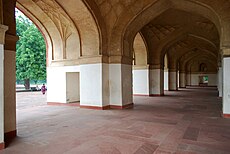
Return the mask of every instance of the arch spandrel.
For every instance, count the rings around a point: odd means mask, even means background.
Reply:
[[[135,0],[125,1],[120,0],[116,1],[110,0],[97,0],[93,1],[87,0],[75,1],[73,0],[66,2],[60,0],[56,0],[62,7],[65,11],[70,17],[79,31],[80,43],[80,55],[86,56],[99,55],[107,55],[111,57],[110,62],[114,63],[113,62],[113,56],[117,62],[117,59],[123,60],[119,56],[128,61],[132,58],[132,42],[136,34],[147,24],[151,21],[157,16],[166,11],[170,9],[177,9],[185,11],[202,16],[208,19],[214,23],[215,27],[217,27],[220,37],[223,38],[221,27],[224,20],[222,19],[223,17],[227,18],[226,11],[227,13],[227,9],[221,12],[218,8],[214,5],[209,1],[199,0],[200,1],[190,0],[179,0],[179,2],[171,0],[148,0],[144,1],[140,0],[136,1]],[[89,18],[86,17],[86,19],[90,19],[93,26],[92,26],[85,32],[84,29],[88,24],[86,26],[82,26],[84,30],[81,33],[80,26],[75,23],[78,19],[74,19],[79,9],[73,10],[74,6],[70,7],[70,4],[76,4],[80,1],[84,6]],[[225,40],[221,39],[221,42],[229,42]],[[75,10],[75,15],[70,14]],[[79,11],[81,13],[85,11]],[[85,24],[83,21],[81,24]],[[97,39],[91,39],[92,37]],[[223,7],[224,2],[221,6]],[[39,1],[41,0],[34,0]]]
[[[96,56],[100,55],[100,46],[99,48],[100,42],[100,37],[97,24],[93,16],[86,6],[82,1],[70,0],[68,2],[60,0],[57,0],[58,4],[59,3],[69,16],[74,24],[78,30],[80,37],[82,47],[81,56]]]
[[[134,20],[134,21],[133,25],[136,25],[133,27],[135,30],[129,27],[131,21],[127,21],[128,18],[127,17],[123,19],[122,17],[118,19],[116,26],[113,29],[111,36],[116,36],[112,38],[109,45],[110,45],[111,49],[110,48],[111,54],[116,54],[123,55],[129,57],[132,55],[131,50],[132,47],[130,41],[131,43],[134,39],[134,38],[138,31],[140,31],[140,30],[145,22],[146,19],[148,21],[157,16],[169,8],[169,3],[163,3],[163,1],[155,1],[150,3],[144,7],[143,7],[145,11],[146,7],[150,7],[152,4],[156,4],[152,6],[155,9],[149,10],[145,13],[148,14],[152,15],[151,16],[143,14],[140,12],[136,12],[136,14],[133,14],[133,12],[130,13],[130,19],[128,20]],[[128,45],[124,46],[124,42],[122,42],[122,38],[123,39],[127,42],[129,42],[129,47]],[[125,33],[128,33],[133,36],[129,36]],[[139,19],[138,21],[138,16],[142,16]],[[115,50],[115,49],[119,49],[120,50]],[[120,24],[121,22],[121,26]]]
[[[180,59],[181,56],[194,49],[200,49],[200,51],[207,51],[209,52],[216,57],[218,57],[218,49],[216,45],[211,41],[206,38],[204,38],[201,36],[199,36],[192,34],[185,33],[184,35],[182,32],[182,38],[179,37],[180,35],[174,40],[175,39],[167,41],[169,42],[166,41],[167,45],[166,43],[161,53],[161,57],[163,57],[165,53],[163,52],[168,52],[170,56],[170,59],[174,59],[173,63],[174,63],[175,66],[175,61],[176,59]],[[157,59],[161,59],[163,58],[159,58]],[[200,54],[202,54],[201,52]]]
[[[102,35],[100,32],[100,27],[96,24],[98,23],[93,15],[88,8],[85,4],[87,2],[80,1],[76,1],[72,0],[67,2],[56,0],[32,0],[34,1],[19,0],[18,3],[19,4],[43,25],[50,37],[52,44],[52,63],[56,65],[74,65],[79,64],[81,60],[85,57],[100,56],[106,49],[102,47],[102,41],[106,43],[106,39],[102,39]]]
[[[196,50],[192,50],[186,53],[178,59],[179,63],[179,66],[180,70],[185,71],[186,69],[187,63],[193,59],[196,59],[200,57],[205,57],[207,61],[208,60],[210,61],[214,64],[217,65],[217,59],[216,54],[215,56],[212,52],[206,51],[202,51],[198,49],[194,49]]]
[[[192,35],[188,35],[182,39],[176,41],[171,44],[168,44],[171,46],[165,46],[168,47],[164,49],[169,50],[171,50],[175,56],[176,54],[178,58],[179,57],[187,51],[188,51],[195,48],[200,48],[200,49],[209,51],[217,57],[218,55],[218,50],[214,44],[213,46],[213,43],[206,39],[198,36]]]
[[[199,0],[199,2],[207,5],[215,11],[219,17],[220,21],[220,23],[219,30],[221,35],[220,43],[221,41],[220,46],[221,48],[228,47],[230,46],[230,13],[230,1],[226,0],[222,0],[214,1],[216,0],[211,1],[203,0]],[[192,0],[194,1],[196,0]]]
[[[71,33],[71,30],[69,29],[65,31],[64,28],[66,26],[61,24],[64,22],[59,22],[58,18],[63,18],[60,16],[56,16],[57,12],[58,6],[54,6],[50,8],[48,6],[53,4],[43,4],[52,1],[44,1],[46,2],[39,0],[33,1],[19,0],[17,3],[18,8],[28,16],[39,28],[42,32],[43,34],[47,33],[49,36],[52,43],[48,44],[48,48],[52,48],[52,59],[49,60],[53,62],[60,61],[67,58],[66,57],[67,53],[66,48],[67,40]],[[48,39],[47,35],[45,35],[45,40],[49,40]],[[56,11],[49,11],[53,9],[56,9]],[[52,46],[49,45],[53,44],[52,45]],[[47,54],[50,55],[50,53]],[[50,51],[49,49],[48,52]]]
[[[205,56],[203,56],[197,55],[199,56],[194,56],[193,58],[186,62],[186,71],[189,72],[197,73],[200,72],[200,64],[202,63],[206,64],[207,68],[208,69],[204,72],[206,73],[215,73],[217,72],[217,68],[216,63],[215,63],[212,61],[206,58],[209,58]]]
[[[59,55],[59,58],[56,60],[67,59],[76,59],[80,56],[76,54],[74,54],[73,50],[69,50],[70,46],[71,46],[72,49],[78,50],[79,53],[80,46],[79,35],[74,24],[71,19],[68,15],[58,3],[54,0],[34,0],[34,1],[39,8],[50,18],[58,30],[60,35],[62,52],[62,55]],[[74,43],[73,44],[73,39],[76,42]]]
[[[21,1],[17,1],[16,6],[22,12],[33,21],[42,33],[44,37],[46,42],[47,58],[47,62],[48,66],[52,63],[50,62],[56,58],[54,52],[55,49],[58,53],[61,53],[61,49],[60,45],[54,46],[53,44],[54,42],[58,42],[59,45],[61,40],[55,37],[52,37],[57,34],[59,34],[58,33],[57,29],[54,28],[51,30],[50,31],[48,27],[50,27],[54,26],[52,22],[48,19],[44,18],[46,17],[40,9],[30,1],[26,3],[22,0]],[[45,22],[41,23],[40,18],[46,19]],[[29,10],[33,9],[37,11],[34,13]],[[40,16],[35,15],[38,13]]]
[[[222,38],[221,47],[222,49],[229,48],[230,48],[230,25],[229,27],[230,23],[230,19],[229,17],[229,21],[225,21],[223,25],[223,31],[226,33],[223,33]],[[229,53],[225,53],[228,55],[230,55],[230,51]]]
[[[179,46],[184,46],[190,42],[181,41],[189,37],[197,37],[196,39],[203,40],[200,42],[206,41],[218,51],[219,43],[219,39],[218,32],[215,26],[212,22],[205,18],[194,14],[188,13],[184,11],[173,9],[169,9],[157,17],[148,24],[141,30],[144,36],[148,38],[146,42],[151,42],[149,48],[151,48],[150,57],[150,62],[159,64],[162,63],[165,54],[171,46],[176,43]]]
[[[3,9],[2,0],[0,0],[0,24],[3,24]]]
[[[112,34],[115,33],[121,32],[122,34],[112,39],[115,41],[112,41],[110,45],[113,47],[111,48],[117,49],[122,48],[119,50],[114,50],[114,52],[121,52],[120,54],[128,55],[132,55],[131,53],[127,53],[131,51],[128,46],[123,44],[125,42],[117,43],[117,42],[121,41],[123,36],[126,42],[132,41],[132,37],[135,37],[136,33],[145,25],[151,21],[155,17],[153,13],[154,9],[151,8],[151,7],[151,3],[147,3],[149,4],[144,7],[143,11],[137,13],[131,18],[125,18],[130,21],[125,25],[123,24],[128,22],[118,19],[115,26],[114,25]],[[163,1],[154,1],[154,3],[152,6],[156,6],[157,3],[161,3],[164,8],[163,7],[159,7],[154,10],[158,10],[159,14],[170,8],[174,8],[186,11],[200,15],[210,20],[214,23],[218,30],[220,37],[222,34],[222,32],[220,28],[221,22],[221,16],[218,14],[221,12],[216,12],[216,11],[210,3],[210,2],[204,3],[206,2],[189,1],[181,1],[180,5],[176,2],[172,1],[167,1],[167,4],[162,4],[165,2]],[[189,10],[185,7],[190,6]],[[115,43],[113,46],[113,42]],[[167,6],[168,8],[165,7]]]

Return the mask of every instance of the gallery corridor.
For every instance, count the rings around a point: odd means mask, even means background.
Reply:
[[[230,119],[225,119],[221,117],[221,99],[217,97],[217,92],[216,88],[199,88],[190,87],[174,92],[165,92],[165,96],[161,97],[134,97],[134,108],[122,110],[107,110],[101,111],[97,110],[83,109],[72,106],[48,106],[40,102],[37,107],[33,106],[29,100],[30,106],[26,106],[25,99],[21,99],[22,102],[18,101],[17,103],[23,103],[17,111],[17,127],[18,135],[5,150],[0,151],[0,154],[55,154],[68,154],[111,153],[116,154],[121,153],[126,154],[139,153],[137,154],[154,153],[189,153],[212,154],[229,153],[230,149]],[[30,94],[22,93],[17,93],[17,97],[25,97],[35,99],[34,95],[38,94],[42,102],[45,98],[39,93]]]

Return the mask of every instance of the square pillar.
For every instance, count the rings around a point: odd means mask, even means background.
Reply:
[[[75,103],[80,101],[80,75],[79,77],[80,73],[78,72],[67,72],[66,75],[66,99],[67,103]]]
[[[223,68],[221,67],[219,67],[218,72],[218,85],[219,97],[222,97],[223,95]]]
[[[3,44],[0,44],[0,150],[4,148],[4,51]]]
[[[5,33],[8,28],[8,27],[4,25],[0,25],[0,150],[4,149],[5,147],[5,141],[4,137],[5,131],[5,120],[4,113],[5,115],[4,106],[4,89],[4,58],[5,54],[3,53],[5,52],[4,49],[5,37]],[[16,113],[16,110],[15,111]]]
[[[151,68],[149,74],[149,90],[150,96],[163,96],[164,94],[164,70],[160,68]]]
[[[184,72],[180,72],[179,75],[179,87],[181,88],[185,88],[186,86],[186,73]]]
[[[103,109],[108,109],[109,107],[109,95],[110,97],[109,88],[110,84],[111,84],[109,80],[109,64],[102,63],[99,63],[95,64],[84,64],[80,66],[80,106],[81,108],[98,109],[102,110]],[[120,82],[114,85],[118,84],[118,87],[121,82],[121,79]]]
[[[48,104],[57,103],[66,103],[66,82],[65,67],[47,67],[47,102]],[[58,84],[57,82],[58,80]]]
[[[136,69],[134,67],[133,72],[133,95],[140,96],[149,96],[149,70],[148,68]]]
[[[191,86],[191,73],[187,73],[186,76],[187,79],[186,86]]]
[[[223,116],[229,118],[230,118],[230,77],[229,79],[230,75],[230,57],[227,57],[223,58],[223,98],[222,96],[223,104]]]
[[[110,97],[110,108],[114,108],[121,109],[131,107],[133,104],[133,97],[132,93],[133,89],[132,84],[132,65],[126,64],[109,64],[109,79]]]
[[[166,67],[164,70],[164,90],[168,90],[168,82],[169,84],[168,77],[168,69]]]
[[[178,76],[178,72],[177,71],[173,69],[169,69],[169,91],[177,91],[178,89],[178,78],[177,80]]]

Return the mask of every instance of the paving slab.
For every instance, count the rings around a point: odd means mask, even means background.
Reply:
[[[102,154],[130,154],[134,153],[138,154],[161,153],[189,153],[208,154],[212,153],[219,154],[230,154],[230,119],[225,119],[221,117],[221,99],[217,97],[217,92],[216,88],[196,88],[190,87],[174,92],[166,91],[165,96],[157,97],[134,96],[134,108],[121,110],[96,110],[84,109],[74,106],[50,106],[46,104],[46,95],[43,95],[39,92],[17,93],[17,125],[18,137],[4,150],[0,151],[0,154],[74,154],[78,153],[95,154],[99,153]]]

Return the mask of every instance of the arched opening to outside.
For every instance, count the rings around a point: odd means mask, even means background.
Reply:
[[[47,97],[46,93],[47,89],[46,78],[46,63],[47,65],[46,58],[46,43],[43,35],[33,22],[20,11],[16,7],[15,11],[16,23],[16,31],[19,39],[16,45],[16,110],[18,131],[18,135],[21,136],[26,135],[21,126],[30,127],[25,117],[31,116],[31,111],[37,112],[34,110],[47,104]]]
[[[80,64],[86,64],[91,62],[91,57],[100,55],[102,51],[100,39],[99,29],[93,15],[85,2],[71,0],[68,4],[63,1],[45,0],[31,1],[27,2],[23,0],[18,0],[16,4],[18,8],[28,16],[39,28],[42,32],[46,41],[47,45],[47,87],[49,91],[47,94],[47,104],[68,104],[79,103],[80,99],[83,101],[88,99],[88,93],[95,93],[95,91],[89,92],[91,88],[79,88],[82,87],[90,87],[98,83],[92,80],[94,75],[84,75],[87,71],[87,69],[80,69]],[[73,11],[71,6],[75,6]],[[80,83],[80,78],[84,79]]]
[[[134,96],[141,95],[148,95],[149,93],[149,71],[147,59],[147,47],[143,37],[141,33],[138,33],[135,38],[133,44],[133,48],[134,60],[132,69],[133,77],[133,92]]]
[[[22,12],[17,9],[16,10],[16,28],[17,34],[19,37],[19,39],[16,45],[16,90],[18,91],[22,90],[35,91],[41,90],[42,85],[47,83],[46,82],[46,46],[45,41],[41,33],[31,20],[25,16]]]
[[[19,5],[23,4],[25,11],[39,22],[48,45],[47,61],[49,81],[48,89],[50,93],[48,99],[49,103],[69,104],[75,100],[79,89],[76,85],[77,78],[81,78],[81,103],[90,109],[119,108],[125,108],[132,104],[132,91],[139,95],[158,96],[141,98],[139,103],[145,105],[136,105],[133,110],[101,112],[79,109],[77,113],[74,108],[62,108],[55,106],[53,112],[44,107],[37,112],[33,107],[30,116],[25,117],[27,124],[17,125],[27,131],[20,139],[25,142],[17,147],[25,147],[34,151],[38,150],[32,145],[38,145],[40,152],[59,153],[67,152],[72,153],[111,153],[115,152],[140,153],[149,146],[152,153],[157,152],[188,152],[188,149],[179,148],[187,142],[196,144],[192,152],[200,149],[205,152],[212,151],[212,148],[200,148],[207,144],[207,128],[217,121],[218,125],[215,130],[223,127],[218,121],[220,112],[215,110],[219,104],[214,92],[202,96],[203,88],[199,88],[201,93],[186,89],[178,92],[178,71],[183,78],[189,73],[191,85],[199,85],[199,75],[208,76],[208,84],[211,84],[210,75],[216,75],[216,55],[218,55],[219,39],[215,15],[209,9],[209,5],[201,5],[205,2],[183,1],[179,2],[170,0],[152,2],[144,1],[141,7],[131,1],[121,5],[117,2],[88,1],[101,9],[96,12],[104,17],[97,21],[105,20],[108,32],[105,36],[109,43],[105,43],[109,50],[102,50],[99,41],[104,39],[98,37],[94,23],[86,21],[93,16],[78,16],[86,10],[82,6],[77,4],[82,2],[87,5],[87,0],[78,1],[74,0],[65,1],[57,0],[18,0]],[[164,94],[164,71],[166,64],[169,70],[168,96],[159,98]],[[215,132],[215,142],[207,146],[221,145],[220,137],[227,132]],[[89,29],[81,31],[81,29],[90,25]],[[12,121],[10,115],[6,122]],[[167,64],[164,59],[167,52]],[[92,31],[97,35],[86,33]],[[135,20],[132,26],[127,25]],[[100,53],[109,52],[105,56]],[[132,75],[133,70],[133,90],[132,87]],[[131,142],[135,138],[139,142]],[[178,141],[171,147],[173,141]],[[222,152],[223,146],[217,152]],[[125,7],[120,9],[116,5]],[[183,93],[188,90],[192,93]],[[87,11],[93,11],[89,7]],[[183,129],[177,126],[183,125]],[[154,141],[149,144],[149,140]],[[132,61],[134,65],[132,70]],[[175,135],[179,130],[179,134]]]
[[[168,86],[169,82],[168,77],[169,73],[168,75],[168,59],[167,52],[164,57],[164,90],[168,90]]]

